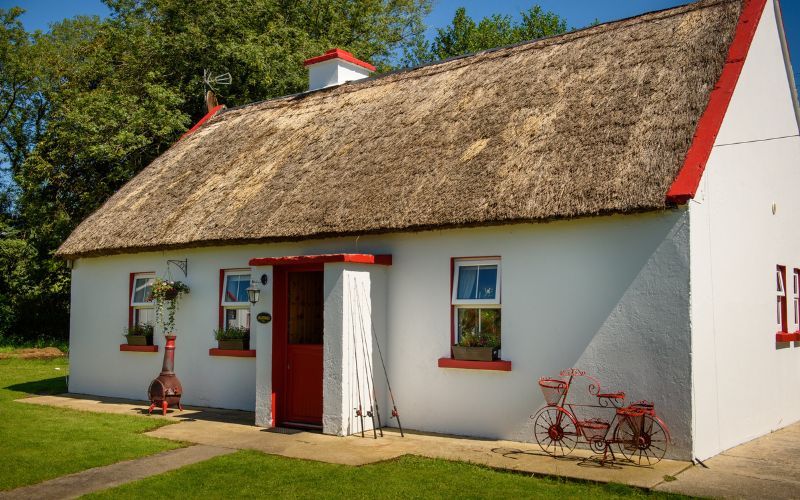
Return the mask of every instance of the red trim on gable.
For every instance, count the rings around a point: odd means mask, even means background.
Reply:
[[[304,62],[304,66],[307,66],[326,61],[338,58],[351,63],[367,69],[372,72],[376,71],[376,67],[368,63],[357,58],[351,53],[338,48],[334,48],[325,52],[325,54],[307,59]]]
[[[180,137],[179,141],[194,132],[209,120],[215,116],[220,110],[224,108],[224,105],[218,105],[215,107],[204,116],[191,128]]]
[[[739,78],[767,0],[745,0],[723,70],[709,97],[709,101],[705,110],[699,121],[691,144],[682,167],[669,189],[666,196],[667,202],[679,204],[684,203],[695,196],[700,181]]]
[[[362,254],[320,254],[318,255],[296,256],[258,258],[250,259],[249,265],[254,266],[302,265],[332,263],[337,262],[384,265],[388,266],[392,264],[392,256],[389,254],[384,255]]]

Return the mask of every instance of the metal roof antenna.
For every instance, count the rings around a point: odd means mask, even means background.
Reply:
[[[205,99],[208,113],[219,104],[216,95],[218,91],[216,86],[229,85],[232,83],[232,75],[228,72],[218,75],[214,75],[210,70],[204,69],[203,72],[203,81],[206,92],[205,95]]]

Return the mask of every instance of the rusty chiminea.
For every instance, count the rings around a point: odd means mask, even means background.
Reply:
[[[167,335],[162,370],[159,376],[151,382],[148,392],[148,396],[151,402],[149,413],[152,413],[154,408],[159,407],[162,409],[163,415],[166,415],[168,406],[177,406],[181,412],[183,410],[180,400],[182,393],[182,387],[180,382],[174,371],[174,365],[175,335]]]

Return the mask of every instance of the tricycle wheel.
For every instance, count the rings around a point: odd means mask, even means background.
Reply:
[[[614,439],[618,444],[619,449],[625,458],[637,465],[652,465],[658,463],[665,455],[669,438],[664,428],[658,420],[649,415],[644,415],[640,419],[621,419],[614,430]]]
[[[545,453],[557,457],[569,454],[576,447],[578,436],[578,431],[574,421],[570,415],[562,409],[553,406],[544,408],[538,412],[534,419],[534,433],[537,442]]]

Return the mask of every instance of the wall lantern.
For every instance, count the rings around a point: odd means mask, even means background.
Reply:
[[[250,287],[246,289],[248,296],[249,302],[254,305],[259,301],[260,297],[260,290],[257,286],[257,282],[251,281]]]

